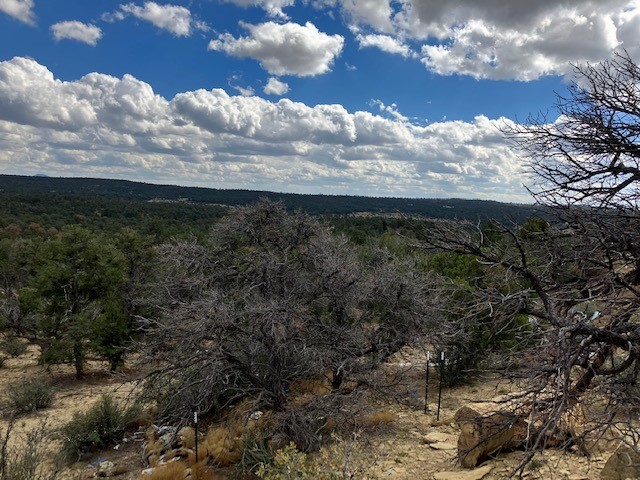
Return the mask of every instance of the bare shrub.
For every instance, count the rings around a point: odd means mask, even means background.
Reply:
[[[12,416],[5,431],[0,433],[0,480],[53,480],[58,477],[55,462],[52,458],[52,438],[47,429],[46,424],[42,423],[25,433],[17,436],[13,430],[16,420]]]
[[[268,411],[285,420],[274,423],[274,428],[281,428],[304,450],[317,449],[324,417],[329,416],[331,409],[345,408],[345,398],[357,389],[384,387],[372,375],[376,368],[399,349],[426,336],[436,336],[438,295],[430,277],[397,260],[387,250],[378,249],[364,259],[345,238],[335,236],[315,219],[300,213],[287,213],[282,205],[263,200],[256,205],[236,208],[214,228],[208,245],[194,240],[161,246],[157,256],[163,260],[156,292],[152,300],[160,315],[148,321],[149,333],[144,362],[158,366],[146,377],[146,394],[159,401],[161,418],[178,423],[187,421],[193,410],[221,415],[225,408],[251,398],[254,410]],[[303,389],[310,390],[310,384],[316,384],[309,393],[312,401],[299,409],[296,404]]]

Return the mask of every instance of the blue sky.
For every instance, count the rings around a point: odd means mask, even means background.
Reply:
[[[174,1],[0,0],[0,173],[91,176],[227,188],[244,188],[306,193],[356,194],[386,196],[485,198],[512,201],[530,201],[522,185],[527,183],[526,164],[499,132],[500,127],[541,111],[553,122],[555,93],[564,93],[574,63],[603,61],[623,47],[634,57],[639,47],[640,13],[639,0],[401,0],[208,0]]]

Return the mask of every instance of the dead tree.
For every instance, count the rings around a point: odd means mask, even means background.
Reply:
[[[503,322],[518,315],[527,315],[532,323],[530,343],[522,345],[517,354],[522,361],[514,373],[525,383],[514,404],[532,423],[526,446],[533,452],[549,444],[569,446],[577,443],[585,451],[596,436],[613,430],[637,449],[638,425],[636,419],[640,395],[640,209],[640,69],[625,52],[601,64],[576,67],[577,78],[567,98],[559,97],[557,106],[560,116],[554,123],[542,118],[530,119],[528,123],[507,127],[505,132],[523,153],[532,175],[531,194],[549,215],[549,224],[539,232],[493,223],[489,229],[458,222],[436,222],[424,238],[423,246],[456,253],[474,255],[491,279],[475,292],[475,308],[489,306],[489,319]]]

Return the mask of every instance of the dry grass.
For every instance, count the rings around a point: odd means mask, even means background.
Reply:
[[[138,480],[181,480],[185,478],[188,466],[183,461],[175,461],[177,462],[172,462],[156,467],[149,473],[143,473]]]
[[[323,396],[329,394],[331,391],[331,385],[328,378],[322,378],[320,379],[302,379],[292,382],[290,386],[290,392],[295,395],[312,394],[318,396]]]
[[[357,417],[355,420],[356,425],[361,428],[369,429],[389,425],[395,422],[397,418],[395,414],[385,411],[378,411],[361,417]]]
[[[178,433],[179,440],[182,447],[190,449],[195,449],[195,429],[189,426],[185,426]]]
[[[222,426],[217,426],[209,430],[206,436],[204,444],[208,457],[212,459],[216,465],[224,467],[237,463],[242,458],[242,448],[243,442],[241,437],[234,436],[232,431],[226,427]]]

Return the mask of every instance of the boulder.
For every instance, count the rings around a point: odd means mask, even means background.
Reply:
[[[610,456],[600,474],[600,478],[608,480],[620,480],[640,478],[640,454],[627,445],[623,444]]]
[[[527,423],[515,414],[507,412],[497,412],[486,416],[468,407],[463,407],[455,413],[455,420],[461,430],[458,440],[458,457],[463,467],[470,468],[477,466],[481,459],[499,450],[512,450],[522,445],[526,441]]]

